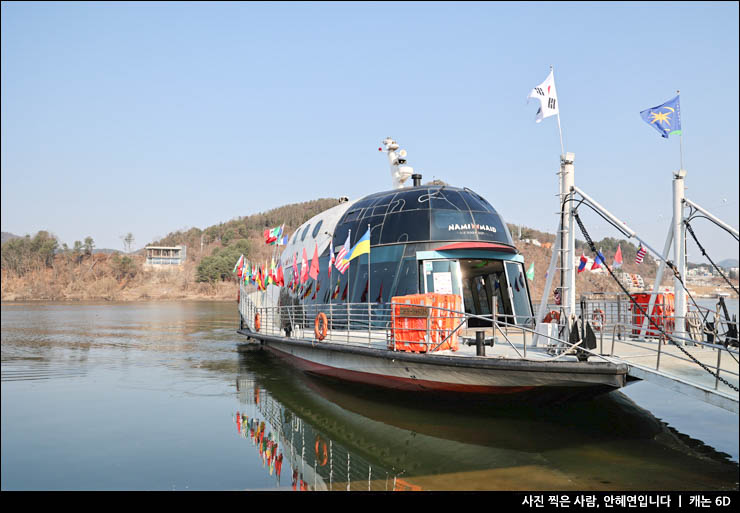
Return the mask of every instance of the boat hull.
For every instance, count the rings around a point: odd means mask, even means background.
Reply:
[[[430,392],[478,397],[560,390],[591,395],[620,388],[627,383],[627,366],[598,362],[542,362],[522,360],[397,352],[387,350],[327,343],[319,343],[266,335],[245,331],[239,332],[260,341],[264,347],[287,360],[297,368],[309,374],[349,382],[393,389],[408,392]]]

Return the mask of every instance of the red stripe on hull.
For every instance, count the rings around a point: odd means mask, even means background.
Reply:
[[[319,364],[284,352],[267,345],[268,348],[289,361],[304,372],[359,383],[407,391],[448,392],[478,395],[495,395],[521,393],[538,388],[533,386],[501,387],[441,382],[407,378],[354,371]]]

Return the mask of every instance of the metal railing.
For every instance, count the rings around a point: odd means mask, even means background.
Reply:
[[[456,350],[460,341],[473,346],[469,331],[492,330],[492,340],[502,342],[513,351],[517,358],[528,359],[527,351],[538,347],[538,360],[557,360],[573,354],[581,358],[596,357],[602,361],[632,363],[669,374],[671,364],[664,359],[696,365],[691,356],[664,350],[665,337],[638,337],[641,322],[605,322],[600,325],[593,325],[597,340],[596,349],[583,348],[584,339],[572,343],[566,340],[568,332],[563,319],[548,328],[546,323],[534,328],[534,318],[510,315],[479,315],[426,305],[352,303],[348,304],[257,306],[247,298],[242,298],[240,302],[241,325],[265,335],[279,336],[318,343],[340,343],[391,350],[433,353],[449,349]],[[711,350],[717,353],[711,364],[707,361],[711,353],[699,354],[702,364],[715,376],[714,387],[717,391],[725,378],[737,380],[738,349],[729,345],[723,345],[687,337],[679,338],[671,335],[672,340],[684,346],[693,346],[692,351]],[[316,322],[321,313],[325,315],[325,336],[317,337],[315,331]],[[711,335],[717,340],[717,323]],[[706,380],[692,382],[706,387]],[[469,324],[483,324],[488,326],[467,327]],[[255,322],[258,317],[260,325],[258,331]],[[534,346],[535,334],[539,342]],[[688,383],[692,381],[676,377]]]
[[[740,377],[738,371],[738,348],[728,345],[723,345],[699,341],[692,338],[671,336],[672,343],[679,344],[685,349],[678,352],[665,350],[669,343],[665,338],[630,338],[618,339],[615,333],[619,325],[612,326],[611,346],[607,354],[625,362],[639,362],[640,366],[671,374],[671,363],[676,362],[684,362],[692,365],[698,365],[696,360],[702,360],[702,364],[714,377],[714,389],[718,391],[724,376],[736,380]],[[716,351],[716,362],[712,364],[708,361],[712,353],[701,354],[704,349]],[[702,380],[680,379],[687,383],[703,386]],[[619,351],[615,349],[618,343],[622,347],[626,346],[632,349]],[[624,328],[628,329],[634,329],[635,325],[625,323]],[[654,365],[649,361],[645,361],[646,357],[655,359]],[[722,355],[727,354],[724,360],[724,367]]]
[[[579,352],[583,355],[598,357],[605,360],[599,353],[582,347],[582,341],[571,343],[559,337],[560,331],[552,335],[534,329],[534,318],[518,315],[479,315],[428,305],[350,303],[344,304],[257,306],[247,298],[240,298],[241,326],[261,334],[314,342],[341,343],[370,347],[425,353],[432,353],[449,349],[457,350],[460,341],[473,346],[469,331],[492,329],[493,341],[502,341],[515,352],[518,358],[527,358],[527,351],[534,348],[535,335],[544,341],[543,347],[547,355],[544,359],[554,360]],[[326,335],[321,338],[316,336],[316,323],[320,313],[326,316]],[[412,313],[396,311],[404,307],[420,308],[423,312]],[[466,327],[473,319],[486,326]]]

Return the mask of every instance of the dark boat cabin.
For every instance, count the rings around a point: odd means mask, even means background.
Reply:
[[[281,258],[287,285],[293,278],[293,260],[297,259],[299,272],[303,248],[310,260],[316,245],[319,251],[320,273],[318,280],[310,279],[301,286],[281,289],[280,304],[318,304],[371,303],[377,305],[389,303],[394,296],[431,292],[459,294],[466,313],[490,317],[494,303],[501,321],[519,325],[531,323],[533,313],[523,259],[514,246],[511,235],[503,219],[488,201],[470,189],[427,185],[399,189],[373,194],[356,201],[343,203],[316,216],[300,227],[292,236]],[[349,235],[351,248],[369,229],[371,252],[354,259],[345,273],[341,275],[335,267],[328,273],[330,239],[336,255]],[[486,325],[484,320],[470,319],[469,326]]]

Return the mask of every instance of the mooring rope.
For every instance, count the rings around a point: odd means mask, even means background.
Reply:
[[[740,391],[739,389],[720,376],[688,352],[669,335],[647,314],[616,277],[606,261],[602,260],[602,264],[625,294],[645,318],[647,318],[652,325],[665,336],[667,340],[675,346],[694,362],[714,377],[735,391]],[[594,254],[596,258],[599,258],[595,245],[582,222],[576,210],[574,210],[573,215],[589,247]],[[686,288],[679,276],[679,280],[684,289]],[[670,267],[677,273],[674,266],[670,263]]]
[[[737,289],[724,274],[721,270],[713,261],[698,240],[689,222],[686,220],[684,223],[688,231],[694,240],[701,252],[709,261],[713,267],[720,275],[730,287],[734,290],[736,294],[740,294]]]

